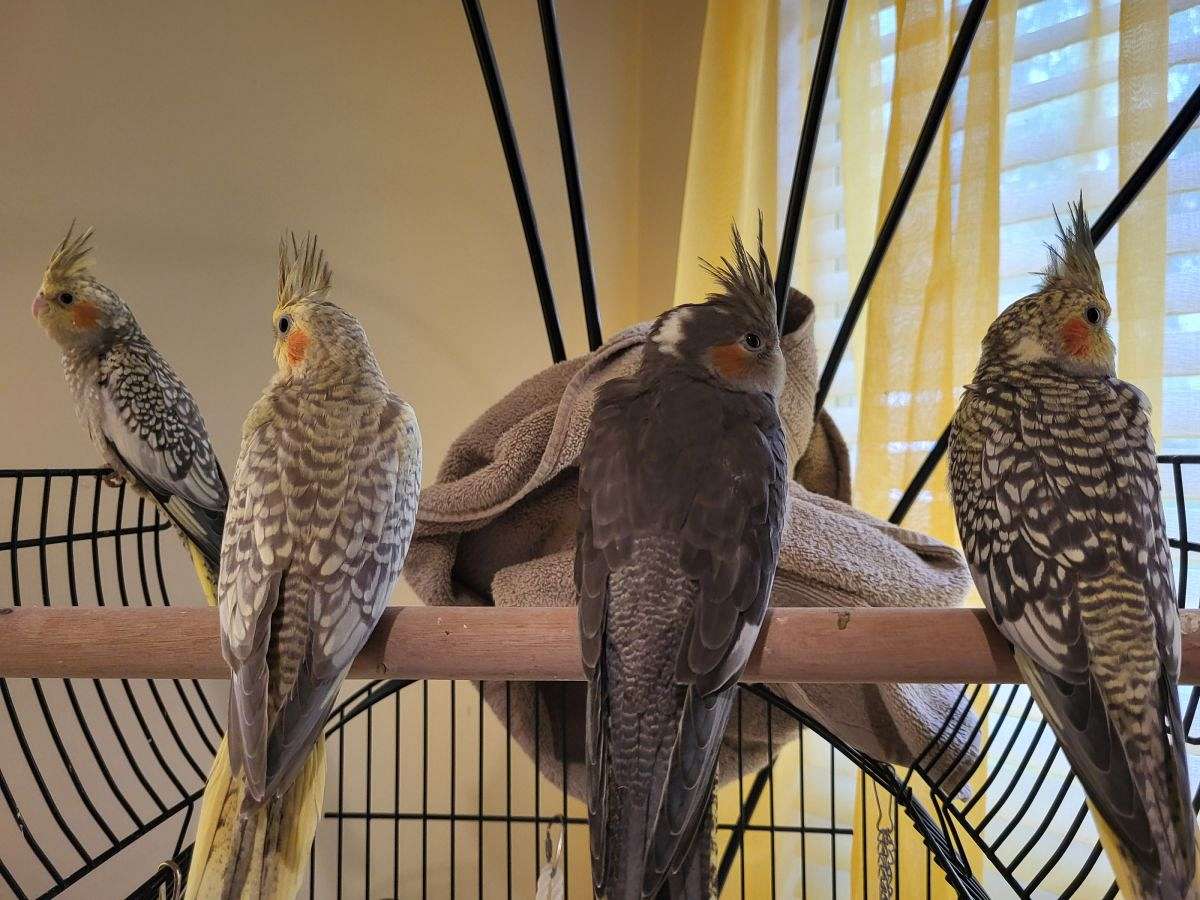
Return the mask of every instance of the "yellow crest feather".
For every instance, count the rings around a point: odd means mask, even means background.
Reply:
[[[44,280],[48,283],[59,282],[85,274],[90,269],[92,248],[90,242],[95,229],[89,227],[78,235],[74,234],[77,222],[73,220],[66,235],[53,253],[46,269]]]
[[[289,232],[280,240],[279,253],[279,276],[277,308],[283,308],[300,301],[322,297],[332,286],[332,270],[319,246],[316,234],[308,234],[301,243],[294,232]]]

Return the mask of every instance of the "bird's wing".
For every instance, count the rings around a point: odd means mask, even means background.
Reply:
[[[1165,670],[1173,681],[1178,680],[1182,658],[1180,623],[1168,537],[1165,525],[1157,462],[1150,422],[1150,404],[1143,392],[1128,383],[1111,379],[1116,406],[1125,425],[1122,442],[1113,441],[1121,453],[1113,466],[1125,474],[1122,508],[1127,516],[1126,525],[1119,533],[1121,555],[1127,570],[1141,574],[1156,626],[1158,648]]]
[[[707,696],[738,681],[756,642],[769,601],[771,587],[778,558],[786,501],[787,468],[785,439],[773,406],[764,395],[756,395],[736,405],[728,406],[710,445],[689,445],[689,452],[703,462],[695,468],[707,474],[694,485],[690,504],[679,533],[684,549],[682,569],[697,585],[694,610],[678,662],[677,676],[681,683],[690,684],[699,696]],[[682,436],[687,422],[680,420],[676,431]]]
[[[765,395],[731,397],[687,378],[643,392],[626,383],[609,383],[598,398],[580,468],[581,525],[575,562],[584,663],[591,681],[588,739],[594,805],[603,804],[606,758],[604,718],[604,634],[609,574],[627,559],[634,535],[654,533],[677,535],[681,546],[680,570],[696,584],[693,611],[685,631],[676,669],[678,682],[689,685],[680,729],[664,784],[656,784],[651,795],[664,797],[648,850],[647,890],[652,890],[685,855],[709,794],[718,749],[728,718],[733,689],[752,650],[767,607],[778,552],[786,498],[786,446],[772,402]],[[593,829],[593,864],[604,861],[603,829]]]
[[[101,368],[100,395],[103,436],[110,450],[143,487],[153,495],[168,516],[211,563],[219,559],[225,507],[228,502],[228,487],[197,404],[183,382],[152,346],[145,342],[134,348],[118,347],[104,357]]]
[[[328,717],[344,676],[378,622],[401,571],[415,524],[421,476],[421,445],[417,421],[411,407],[393,395],[384,406],[376,435],[365,435],[351,448],[344,478],[325,483],[332,495],[341,494],[343,504],[330,532],[308,546],[309,638],[296,678],[271,725],[267,762],[268,792],[284,791],[294,776]],[[320,504],[323,500],[310,494],[310,502]]]
[[[628,435],[622,415],[622,404],[636,401],[623,383],[614,382],[600,391],[579,462],[580,472],[578,494],[579,518],[574,569],[583,664],[588,681],[586,717],[586,759],[589,775],[589,819],[594,825],[589,829],[593,879],[597,894],[601,893],[607,868],[608,794],[609,762],[606,672],[604,653],[609,581],[614,565],[627,559],[633,535],[620,533],[625,519],[629,514],[624,490],[632,478],[630,454],[625,446]]]
[[[410,408],[394,396],[384,404],[375,428],[340,437],[348,449],[340,465],[304,468],[301,459],[321,460],[321,448],[312,445],[313,436],[279,427],[271,416],[246,436],[235,475],[222,555],[221,604],[223,646],[233,674],[229,728],[231,760],[243,771],[252,794],[259,797],[286,789],[323,724],[345,673],[379,619],[402,566],[414,526],[421,465],[419,432]]]
[[[707,476],[698,480],[680,535],[684,550],[682,569],[698,585],[676,672],[678,680],[689,687],[650,848],[644,890],[657,891],[666,877],[686,860],[709,801],[719,748],[728,722],[738,682],[756,642],[769,601],[779,551],[786,504],[787,463],[785,439],[772,403],[759,395],[726,408],[719,432],[711,444],[695,446],[693,452],[710,455]],[[686,434],[686,421],[678,421],[678,434]]]
[[[956,415],[951,442],[951,481],[959,529],[976,584],[1002,633],[1017,646],[1024,674],[1099,813],[1144,864],[1155,860],[1155,842],[1121,734],[1106,707],[1110,703],[1092,668],[1093,647],[1080,608],[1087,594],[1124,575],[1130,583],[1146,578],[1150,603],[1159,621],[1156,647],[1164,672],[1177,670],[1178,637],[1168,558],[1155,576],[1145,575],[1147,553],[1159,555],[1161,520],[1154,456],[1147,429],[1132,428],[1127,402],[1110,388],[1090,388],[1084,396],[1024,392],[1002,387],[967,391]],[[1164,722],[1179,716],[1173,687],[1158,693]],[[1155,627],[1148,623],[1147,636],[1154,643]]]
[[[231,770],[242,774],[252,795],[261,799],[265,789],[268,672],[267,661],[272,617],[279,601],[282,582],[297,547],[286,529],[286,501],[280,470],[279,431],[270,401],[266,397],[256,404],[249,416],[234,473],[222,545],[218,594],[223,654],[232,671],[227,732]]]

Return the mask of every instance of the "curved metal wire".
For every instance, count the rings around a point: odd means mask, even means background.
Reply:
[[[556,363],[567,359],[546,262],[528,185],[520,155],[515,132],[483,12],[478,0],[463,0],[463,5],[493,112],[517,206],[538,293],[552,359]]]
[[[471,852],[476,858],[476,886],[499,864],[513,893],[520,897],[535,875],[537,841],[526,841],[532,833],[557,822],[577,836],[587,821],[562,785],[556,790],[543,781],[541,752],[528,759],[512,752],[510,716],[485,717],[476,691],[465,701],[460,686],[423,684],[420,692],[401,692],[402,682],[369,682],[346,696],[329,722],[330,808],[319,837],[320,865],[311,865],[310,896],[344,896],[365,872],[385,871],[396,886],[416,878],[432,891],[431,867],[452,864],[456,894],[465,889],[460,853]],[[97,874],[100,866],[144,840],[166,848],[156,853],[139,850],[137,860],[175,857],[152,872],[132,896],[148,898],[181,884],[191,853],[184,840],[193,823],[206,769],[219,733],[195,698],[209,699],[197,686],[171,682],[91,681],[89,701],[79,691],[87,682],[45,680],[22,694],[17,679],[0,682],[3,728],[28,749],[0,765],[0,794],[33,864],[9,847],[0,852],[0,877],[15,897],[53,897]],[[107,487],[99,469],[60,472],[0,472],[0,501],[11,496],[10,532],[0,551],[8,554],[13,604],[26,602],[31,577],[45,603],[82,606],[135,599],[153,605],[169,601],[165,571],[158,592],[151,588],[164,564],[160,556],[164,525],[122,487]],[[736,846],[725,873],[744,883],[747,877],[742,841],[772,841],[772,861],[791,858],[774,852],[774,843],[799,837],[815,850],[827,845],[843,860],[850,853],[853,808],[831,795],[826,815],[805,808],[798,823],[778,820],[773,811],[767,824],[734,818],[719,825]],[[778,698],[762,695],[776,715],[768,729],[794,728],[797,738],[808,732],[809,767],[825,752],[833,765],[871,766],[869,776],[890,792],[902,789],[894,774],[840,743]],[[505,788],[486,797],[481,777],[473,801],[442,774],[432,752],[431,711],[449,708],[448,772],[482,772],[485,756],[503,745]],[[953,849],[929,814],[905,803],[941,859],[951,860]],[[814,772],[768,770],[764,793],[772,797],[786,778],[812,796]],[[535,703],[557,705],[563,727],[558,746],[568,745],[565,687],[535,686]],[[411,731],[421,736],[416,754],[397,750],[397,736]],[[499,828],[507,848],[495,860],[483,837]],[[416,796],[401,788],[408,780],[420,782]],[[461,718],[471,702],[479,705],[476,717]],[[526,843],[535,866],[522,863]],[[775,873],[780,885],[788,874],[786,865]],[[757,773],[742,771],[747,786]]]
[[[1200,115],[1200,85],[1198,85],[1170,122],[1167,128],[1105,209],[1096,218],[1091,227],[1093,244],[1097,245],[1101,242],[1167,159],[1178,143],[1194,125]],[[895,524],[902,522],[948,449],[951,425],[947,425],[921,463],[890,516],[889,521]],[[840,354],[830,360],[840,362]],[[829,377],[831,383],[835,371]]]
[[[1111,887],[1079,790],[1024,686],[964,687],[940,731],[907,778],[853,750],[766,689],[748,686],[743,693],[768,704],[768,733],[793,727],[804,741],[799,771],[781,772],[773,749],[764,772],[741,769],[743,806],[718,827],[727,836],[722,870],[727,894],[749,883],[745,852],[749,842],[770,841],[766,865],[780,884],[798,855],[803,883],[821,889],[808,854],[829,847],[846,866],[854,809],[837,795],[842,781],[831,781],[827,813],[812,805],[816,762],[830,775],[851,771],[886,794],[913,821],[934,862],[964,897],[984,898],[983,871],[971,871],[972,852],[980,852],[994,876],[1015,897],[1028,898],[1052,885],[1065,896],[1095,896]],[[576,834],[587,827],[582,811],[561,789],[547,790],[540,751],[528,759],[512,753],[509,716],[486,717],[474,690],[465,701],[460,686],[423,683],[421,692],[401,692],[404,682],[369,682],[345,697],[329,725],[332,803],[319,841],[336,851],[312,867],[316,877],[337,870],[329,891],[339,897],[366,871],[386,870],[397,884],[418,876],[433,890],[429,872],[452,861],[460,879],[462,851],[476,857],[476,887],[497,864],[518,897],[536,870],[521,863],[525,847],[537,863],[533,833],[557,822]],[[92,700],[79,693],[86,683],[42,679],[36,689],[12,679],[0,683],[0,722],[18,750],[0,769],[1,807],[22,837],[25,863],[15,847],[0,852],[0,878],[16,897],[54,896],[84,880],[106,862],[166,826],[162,840],[174,841],[175,867],[154,873],[136,896],[148,897],[186,872],[189,850],[183,847],[202,787],[215,729],[197,708],[187,713],[188,685],[161,682],[155,694],[143,682],[91,682]],[[30,581],[45,604],[98,605],[114,595],[131,603],[130,577],[148,581],[164,526],[89,469],[58,473],[27,471],[0,473],[0,497],[11,498],[7,537],[0,548],[8,556],[13,605],[29,602]],[[1188,520],[1187,491],[1200,492],[1200,454],[1160,457],[1182,603],[1198,526]],[[985,753],[974,769],[951,777],[961,750],[950,750],[973,705],[981,716],[975,731]],[[483,793],[483,780],[464,794],[448,773],[482,773],[485,756],[502,752],[504,791]],[[431,711],[449,709],[448,768],[432,752]],[[780,821],[773,801],[778,790],[789,789],[803,799],[798,822]],[[535,686],[535,703],[557,705],[565,729],[567,692],[562,686]],[[1183,689],[1188,743],[1198,744],[1196,689]],[[910,778],[925,779],[936,802],[927,809],[913,799]],[[506,848],[496,860],[483,846],[485,833],[502,833]],[[419,733],[419,751],[397,750],[396,734]],[[771,803],[765,824],[754,817],[754,796]],[[777,852],[776,843],[800,838],[800,854]],[[856,857],[847,864],[868,870],[873,861]],[[409,780],[420,783],[417,795],[400,789]],[[147,591],[143,598],[154,605],[167,597]],[[355,777],[367,780],[365,792],[353,786]],[[975,782],[971,796],[960,793],[969,780]],[[390,844],[381,854],[380,835]]]
[[[563,62],[559,43],[554,0],[538,0],[538,5],[559,139],[576,253],[586,331],[590,350],[596,350],[603,342],[603,334],[599,315],[583,200],[581,178],[579,172]]]
[[[847,0],[828,0],[797,150],[797,154],[785,216],[776,268],[775,292],[778,324],[782,332],[786,313],[788,291],[791,285],[795,254],[811,170],[816,156],[817,142]]]
[[[821,374],[815,400],[814,415],[819,415],[830,390],[837,371],[871,289],[907,207],[937,134],[973,41],[986,9],[988,0],[973,0],[966,11],[913,148],[854,292]]]
[[[0,793],[28,860],[20,866],[20,847],[7,847],[0,862],[0,876],[16,897],[53,897],[84,880],[106,862],[191,809],[220,731],[206,694],[197,682],[0,679],[0,731],[17,749],[0,768]],[[0,555],[8,556],[10,605],[39,601],[44,605],[103,605],[114,595],[129,606],[137,590],[146,606],[169,603],[160,557],[160,534],[168,526],[140,500],[129,501],[124,484],[114,488],[105,484],[106,469],[0,470],[0,496],[10,503],[7,540],[0,541]]]

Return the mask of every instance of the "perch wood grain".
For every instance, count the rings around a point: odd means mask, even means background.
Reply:
[[[771,611],[743,680],[754,682],[895,682],[1010,683],[1020,680],[1009,647],[980,609],[856,609],[781,609]],[[189,678],[225,678],[229,673],[219,651],[217,612],[199,608],[19,608],[0,609],[0,677]],[[495,680],[580,680],[582,676],[574,609],[402,608],[389,608],[351,670],[351,677]],[[1200,683],[1200,611],[1183,611],[1183,683]]]

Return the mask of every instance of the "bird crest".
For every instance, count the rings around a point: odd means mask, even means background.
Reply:
[[[1065,226],[1056,209],[1055,217],[1059,232],[1058,239],[1061,248],[1047,243],[1049,258],[1046,268],[1040,272],[1039,292],[1068,289],[1083,290],[1104,296],[1104,289],[1090,229],[1081,194],[1078,202],[1068,203],[1068,222]]]
[[[317,235],[307,234],[301,242],[294,232],[289,232],[280,240],[279,253],[279,276],[277,308],[285,308],[300,301],[321,298],[332,286],[332,273],[331,268],[318,244]]]
[[[94,229],[89,228],[75,235],[76,221],[73,220],[66,235],[52,254],[43,279],[48,283],[58,283],[84,274],[90,269],[92,248],[91,241]]]
[[[774,321],[775,315],[774,279],[764,245],[763,234],[763,218],[760,211],[758,221],[758,248],[757,257],[752,256],[746,248],[736,223],[731,226],[731,235],[733,250],[732,259],[722,257],[718,266],[702,259],[700,264],[717,282],[720,289],[709,294],[706,299],[715,302],[732,302],[747,305],[756,313]]]

